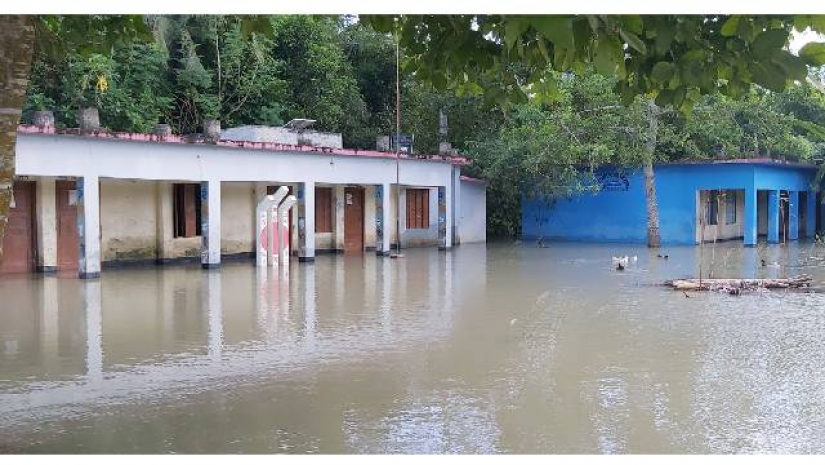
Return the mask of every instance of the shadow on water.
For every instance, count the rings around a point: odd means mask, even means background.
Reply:
[[[690,247],[668,248],[666,261],[642,246],[555,244],[540,249],[531,244],[464,245],[449,253],[410,249],[399,261],[366,256],[319,256],[314,265],[293,263],[287,278],[239,262],[208,273],[195,267],[110,270],[98,282],[37,276],[0,279],[0,452],[293,452],[297,453],[686,452],[822,452],[825,395],[819,381],[825,373],[825,301],[822,295],[759,291],[738,297],[706,292],[689,298],[654,284],[677,277],[696,276],[700,269],[717,277],[773,277],[804,272],[823,284],[823,249],[804,242],[784,246],[745,248],[736,243],[718,244],[713,250]],[[610,256],[637,256],[624,272],[616,272]]]

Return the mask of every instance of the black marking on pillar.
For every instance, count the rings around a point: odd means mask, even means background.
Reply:
[[[375,191],[375,211],[376,233],[376,245],[375,249],[378,256],[383,256],[387,254],[383,249],[384,225],[383,196],[388,194],[384,193],[384,185],[377,185]]]
[[[447,247],[446,210],[446,187],[442,186],[438,186],[438,228],[439,246],[447,249]]]

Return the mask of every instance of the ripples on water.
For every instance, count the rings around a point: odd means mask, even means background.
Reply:
[[[561,244],[542,249],[521,245],[462,246],[450,253],[409,249],[401,260],[354,256],[320,256],[314,265],[294,263],[288,281],[264,277],[250,264],[226,264],[220,271],[206,272],[194,267],[108,270],[98,282],[50,277],[3,277],[0,290],[0,452],[174,452],[431,453],[824,452],[825,393],[820,381],[825,373],[825,294],[756,292],[736,297],[711,292],[686,296],[656,285],[665,279],[713,272],[715,277],[812,275],[818,287],[825,284],[821,249],[805,243],[749,249],[730,242],[702,251],[692,247],[666,249],[669,261],[637,246]],[[612,255],[638,255],[638,262],[622,273],[613,270]],[[761,258],[780,267],[761,267]]]

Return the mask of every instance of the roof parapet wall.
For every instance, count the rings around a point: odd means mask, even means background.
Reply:
[[[471,161],[461,156],[429,155],[418,154],[414,155],[399,154],[374,150],[345,149],[341,148],[267,142],[234,141],[221,139],[214,144],[205,142],[202,138],[185,136],[103,131],[95,131],[82,133],[77,129],[58,130],[52,126],[18,125],[18,134],[35,134],[76,137],[100,140],[110,140],[191,145],[216,146],[252,150],[312,153],[324,153],[342,156],[354,156],[395,159],[397,157],[405,160],[442,161],[458,166],[470,165]]]

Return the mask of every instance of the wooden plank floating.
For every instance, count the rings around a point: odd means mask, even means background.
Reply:
[[[742,290],[769,289],[797,289],[811,286],[811,278],[805,275],[800,275],[795,277],[785,278],[745,279],[700,279],[696,278],[684,279],[678,279],[665,281],[664,285],[671,287],[676,290],[687,291],[704,291],[713,290],[730,291],[735,289]]]

